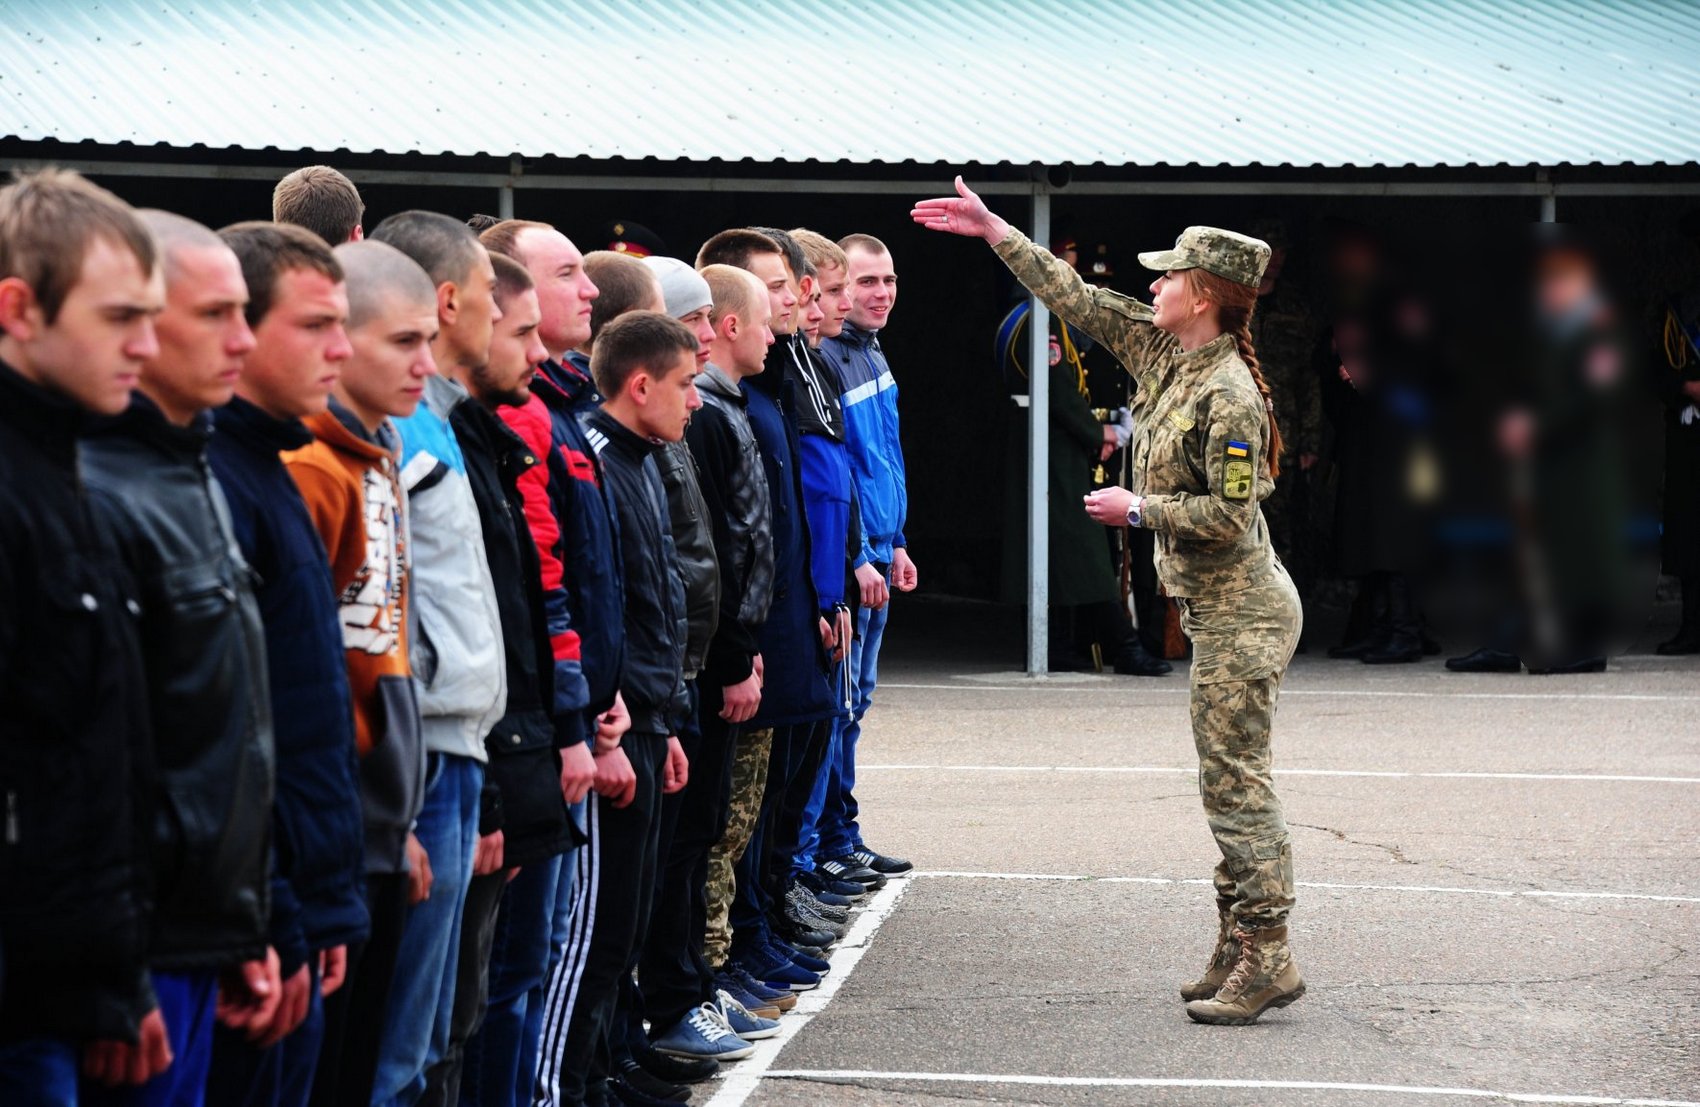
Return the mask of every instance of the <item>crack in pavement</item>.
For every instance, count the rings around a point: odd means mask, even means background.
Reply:
[[[1406,856],[1401,846],[1361,840],[1352,838],[1344,831],[1331,827],[1293,822],[1289,821],[1288,826],[1316,830],[1330,834],[1338,840],[1353,845],[1370,847],[1384,851],[1396,861],[1401,864],[1416,866],[1422,863]]]

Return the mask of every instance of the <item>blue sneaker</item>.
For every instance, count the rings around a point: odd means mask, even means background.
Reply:
[[[777,955],[808,971],[824,977],[831,970],[830,962],[795,949],[779,940],[775,939],[768,944],[767,949]]]
[[[771,1038],[780,1032],[780,1024],[776,1019],[761,1017],[754,1014],[727,992],[721,990],[717,995],[715,1006],[723,1024],[738,1037],[747,1042]]]
[[[667,1056],[720,1061],[729,1061],[749,1057],[754,1051],[754,1047],[734,1033],[721,1019],[718,1008],[713,1003],[705,1003],[693,1010],[663,1035],[650,1043],[656,1051]]]
[[[750,950],[740,959],[743,966],[757,980],[775,987],[785,988],[793,992],[807,991],[819,987],[820,977],[765,949]]]
[[[781,1013],[781,1009],[770,1001],[764,1001],[727,974],[717,974],[714,983],[717,995],[728,995],[752,1014],[762,1018],[777,1019]]]
[[[760,1000],[764,1006],[778,1007],[781,1012],[795,1008],[798,997],[788,989],[774,988],[754,978],[741,966],[730,963],[715,977],[717,989],[727,980],[734,982],[746,992]]]

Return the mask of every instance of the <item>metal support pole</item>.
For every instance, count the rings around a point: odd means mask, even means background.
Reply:
[[[1028,675],[1041,676],[1048,672],[1048,449],[1049,427],[1049,311],[1037,297],[1032,297],[1028,323],[1029,409],[1028,570]],[[1049,245],[1051,200],[1048,184],[1042,179],[1033,185],[1031,239],[1039,245]]]
[[[1551,223],[1556,222],[1556,192],[1552,186],[1550,170],[1539,167],[1536,171],[1536,183],[1541,188],[1540,199],[1540,221],[1544,223]]]
[[[510,156],[509,178],[498,190],[498,217],[505,220],[515,218],[514,201],[515,183],[524,172],[523,159],[518,155]]]

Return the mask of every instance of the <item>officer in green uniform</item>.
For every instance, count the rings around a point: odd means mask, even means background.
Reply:
[[[1251,351],[1249,323],[1270,248],[1260,240],[1209,227],[1188,227],[1171,250],[1139,255],[1140,263],[1159,272],[1151,305],[1085,283],[1075,271],[1013,229],[957,178],[957,196],[918,202],[911,216],[924,227],[987,240],[1018,279],[1054,312],[1110,349],[1135,378],[1132,491],[1112,487],[1086,496],[1086,512],[1104,525],[1128,523],[1155,532],[1155,565],[1167,592],[1183,600],[1183,626],[1193,642],[1191,713],[1205,814],[1223,857],[1213,874],[1221,925],[1205,976],[1181,989],[1189,1017],[1200,1022],[1241,1025],[1301,997],[1306,989],[1287,944],[1287,916],[1294,902],[1290,840],[1271,776],[1271,729],[1279,687],[1302,627],[1302,612],[1294,585],[1272,549],[1259,504],[1273,487],[1281,445],[1268,394]]]

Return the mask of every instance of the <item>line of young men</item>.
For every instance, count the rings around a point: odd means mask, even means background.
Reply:
[[[854,731],[871,693],[887,571],[914,587],[899,533],[903,507],[893,388],[873,337],[896,291],[888,253],[870,239],[842,250],[818,236],[728,232],[705,246],[702,276],[669,259],[585,258],[553,227],[507,221],[476,237],[460,222],[424,211],[391,217],[362,244],[359,195],[341,175],[315,166],[279,185],[274,223],[240,224],[218,233],[164,212],[136,213],[73,174],[44,172],[0,190],[0,387],[7,391],[0,682],[5,834],[0,870],[0,1088],[7,1102],[296,1103],[678,1101],[721,1060],[735,1059],[828,967],[814,955],[842,931],[849,899],[907,864],[866,851],[854,829]],[[843,346],[835,365],[809,350],[810,327]],[[734,864],[739,891],[729,960],[723,922]],[[699,365],[714,418],[691,420]],[[846,596],[865,600],[850,650]]]

